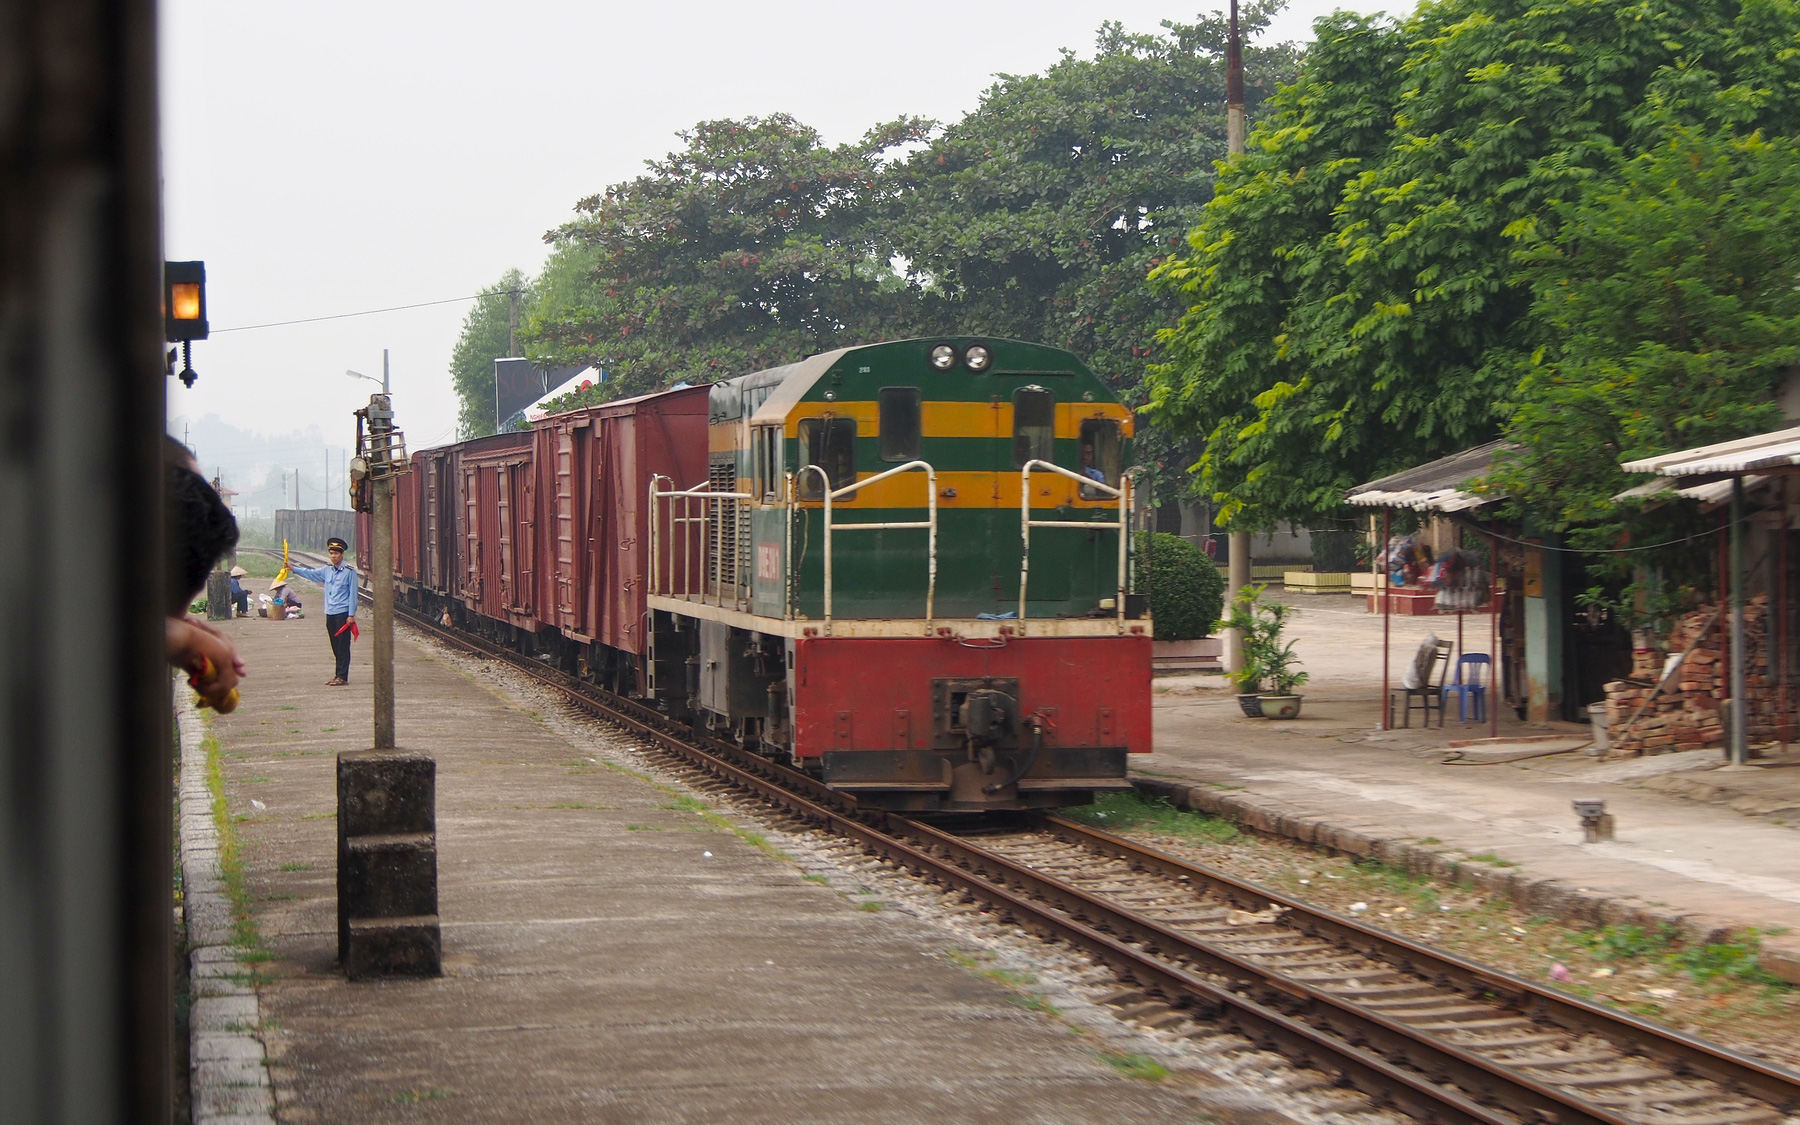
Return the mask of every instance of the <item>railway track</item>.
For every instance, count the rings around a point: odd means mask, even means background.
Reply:
[[[956,832],[902,816],[866,810],[808,776],[670,722],[667,717],[507,650],[403,611],[414,626],[463,651],[509,662],[584,712],[629,729],[688,769],[724,783],[931,883],[983,904],[1017,927],[1081,948],[1133,985],[1113,998],[1128,1017],[1162,1027],[1188,1020],[1231,1031],[1422,1121],[1496,1125],[1775,1125],[1800,1113],[1800,1076],[1720,1047],[1447,954],[1075,822],[1051,816],[1034,818],[1029,828]]]

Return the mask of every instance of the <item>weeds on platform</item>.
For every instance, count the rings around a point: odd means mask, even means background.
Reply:
[[[1170,1072],[1167,1068],[1150,1057],[1142,1054],[1105,1051],[1097,1051],[1097,1056],[1124,1076],[1150,1082],[1159,1082],[1168,1077]]]
[[[205,758],[205,777],[211,800],[210,810],[218,837],[217,858],[222,882],[231,907],[233,926],[232,944],[245,950],[261,949],[261,938],[255,920],[235,829],[236,823],[229,810],[219,744],[209,727],[201,743]]]
[[[1062,809],[1059,813],[1069,819],[1110,831],[1132,831],[1156,833],[1194,842],[1226,844],[1237,840],[1243,835],[1235,825],[1219,817],[1179,809],[1164,798],[1145,799],[1134,791],[1101,794],[1091,805]]]
[[[946,952],[948,959],[978,976],[1001,985],[1008,990],[1007,1002],[1023,1009],[1040,1013],[1061,1020],[1064,1014],[1043,994],[1032,990],[1031,986],[1038,984],[1038,978],[1031,972],[998,968],[983,968],[984,963],[994,959],[994,953],[987,951],[971,953],[953,949]]]
[[[776,858],[793,863],[793,857],[775,847],[761,834],[741,828],[725,817],[715,812],[704,802],[682,793],[675,787],[661,783],[647,774],[610,761],[603,761],[599,763],[609,769],[635,778],[648,784],[671,799],[659,807],[671,810],[692,812],[709,826],[735,835],[750,845]],[[647,830],[649,826],[637,828],[628,825],[628,830]]]

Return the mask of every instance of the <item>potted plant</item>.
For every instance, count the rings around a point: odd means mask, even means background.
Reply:
[[[1262,715],[1275,719],[1291,719],[1297,717],[1304,697],[1295,693],[1294,689],[1304,684],[1309,674],[1298,669],[1298,660],[1292,650],[1295,642],[1291,639],[1284,644],[1279,643],[1280,618],[1279,613],[1276,617],[1276,633],[1262,659],[1266,676],[1272,690],[1259,699]],[[1283,610],[1287,607],[1271,607]]]
[[[1266,588],[1266,584],[1242,587],[1233,599],[1229,616],[1215,623],[1215,630],[1234,629],[1238,633],[1242,662],[1240,670],[1228,673],[1228,677],[1238,690],[1238,703],[1246,717],[1263,717],[1261,698],[1264,681],[1268,674],[1265,658],[1268,649],[1266,635],[1270,622],[1267,615],[1259,611],[1257,600]]]
[[[1298,716],[1303,697],[1295,694],[1294,689],[1306,682],[1308,674],[1298,669],[1298,658],[1293,652],[1294,640],[1282,641],[1286,618],[1293,607],[1279,602],[1263,602],[1261,596],[1266,588],[1265,584],[1240,589],[1233,601],[1231,615],[1218,623],[1218,627],[1239,629],[1243,656],[1243,668],[1230,677],[1239,689],[1239,704],[1247,716],[1286,719]],[[1271,690],[1263,691],[1265,683]]]

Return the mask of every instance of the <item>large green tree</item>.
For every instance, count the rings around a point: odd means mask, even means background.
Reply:
[[[1051,343],[1074,350],[1133,402],[1139,401],[1143,371],[1155,353],[1155,329],[1174,320],[1185,306],[1178,293],[1151,291],[1142,281],[1154,264],[1180,247],[1213,191],[1216,163],[1226,155],[1225,84],[1226,21],[1215,15],[1191,24],[1165,22],[1160,34],[1127,34],[1117,22],[1101,25],[1092,59],[1065,55],[1041,74],[1001,76],[973,112],[936,135],[905,164],[888,221],[889,246],[904,259],[924,293],[921,324],[934,330],[997,334]],[[1267,96],[1298,73],[1298,50],[1290,43],[1245,51],[1247,109],[1253,120],[1261,115]],[[1242,24],[1247,35],[1262,30],[1281,0],[1261,0],[1249,6]],[[1151,438],[1147,452],[1179,472],[1193,459]]]
[[[518,299],[521,316],[533,297],[532,284],[519,270],[508,270],[497,282],[483,290],[468,313],[451,358],[450,370],[452,385],[459,401],[458,432],[464,438],[492,434],[496,430],[494,359],[513,355],[511,333],[512,300]]]
[[[914,293],[878,251],[870,218],[895,190],[887,153],[924,135],[926,123],[908,118],[878,126],[857,142],[827,147],[816,132],[784,114],[703,122],[680,135],[686,147],[648,165],[648,173],[577,204],[578,217],[546,236],[553,248],[546,274],[560,279],[533,308],[526,334],[530,354],[555,362],[596,364],[608,371],[607,393],[635,393],[680,381],[708,381],[794,360],[831,347],[894,335],[912,323]]]
[[[1770,139],[1723,124],[1670,122],[1661,143],[1622,163],[1615,174],[1590,181],[1574,200],[1556,208],[1553,234],[1541,238],[1534,223],[1521,229],[1522,255],[1535,297],[1533,316],[1545,325],[1550,341],[1526,359],[1508,428],[1520,451],[1500,468],[1496,481],[1516,503],[1594,546],[1610,547],[1632,523],[1632,509],[1612,501],[1618,491],[1644,480],[1620,472],[1619,462],[1754,433],[1781,423],[1774,392],[1800,359],[1800,146],[1790,137]],[[1722,102],[1728,113],[1742,103],[1728,95]]]
[[[1333,513],[1351,485],[1495,436],[1505,421],[1522,365],[1555,329],[1534,315],[1528,264],[1514,256],[1522,230],[1553,239],[1558,205],[1658,140],[1657,112],[1689,100],[1694,86],[1743,91],[1741,125],[1788,132],[1800,102],[1800,25],[1793,0],[1636,0],[1437,0],[1400,24],[1339,13],[1320,21],[1300,80],[1276,95],[1276,112],[1253,134],[1247,155],[1226,169],[1185,255],[1158,270],[1158,282],[1179,288],[1193,307],[1165,337],[1170,359],[1152,374],[1152,416],[1209,438],[1202,474],[1231,522],[1248,527]]]

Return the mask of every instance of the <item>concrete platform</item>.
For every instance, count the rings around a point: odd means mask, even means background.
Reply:
[[[1451,745],[1488,735],[1487,724],[1460,725],[1452,708],[1447,726],[1379,731],[1381,618],[1363,616],[1359,600],[1319,598],[1299,606],[1290,630],[1312,679],[1300,719],[1284,722],[1244,718],[1222,677],[1158,680],[1154,753],[1132,762],[1148,788],[1263,830],[1437,873],[1471,877],[1529,907],[1587,922],[1673,923],[1710,941],[1747,927],[1791,932],[1765,941],[1764,965],[1800,983],[1800,768],[1800,753],[1777,757],[1741,772],[1721,769],[1718,750],[1605,762],[1574,750],[1589,740],[1582,725],[1500,722],[1503,745]],[[1576,797],[1602,797],[1618,823],[1616,840],[1586,845],[1570,803]],[[1454,639],[1455,619],[1392,619],[1395,669],[1429,629]],[[1464,635],[1470,651],[1487,650],[1488,618],[1470,614]],[[1511,867],[1472,861],[1479,855],[1496,856]]]
[[[868,912],[639,777],[601,763],[552,733],[544,721],[406,639],[398,643],[399,742],[437,755],[439,879],[446,976],[437,980],[348,984],[335,966],[333,755],[371,743],[369,639],[357,644],[349,688],[325,688],[331,669],[322,616],[289,623],[249,618],[228,623],[251,667],[239,711],[212,719],[256,920],[272,960],[256,990],[280,1122],[1036,1122],[1196,1120],[1197,1103],[1181,1090],[1123,1076],[1065,1022],[1018,1006],[1016,993],[949,962],[945,932],[896,912]]]

